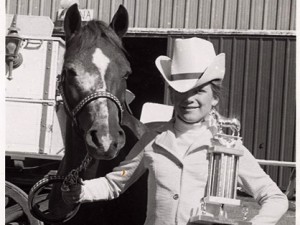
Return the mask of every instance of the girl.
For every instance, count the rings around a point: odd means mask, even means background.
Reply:
[[[69,192],[63,191],[63,198],[68,204],[107,200],[116,198],[141,176],[145,171],[149,169],[148,184],[148,193],[146,225],[178,224],[183,225],[189,224],[189,220],[199,208],[201,200],[205,195],[208,173],[208,163],[207,150],[213,146],[212,139],[216,131],[214,124],[214,118],[213,113],[219,101],[221,84],[225,73],[225,57],[223,53],[216,56],[212,43],[199,38],[192,38],[188,39],[176,39],[174,45],[173,58],[171,59],[166,56],[161,56],[156,59],[156,65],[170,87],[172,104],[174,104],[175,116],[171,121],[164,123],[153,132],[145,134],[142,139],[138,142],[124,161],[110,173],[105,176],[96,179],[83,181],[83,185],[73,186]],[[251,154],[242,144],[238,142],[237,147],[243,150],[244,154],[240,160],[238,179],[239,185],[256,199],[262,207],[258,215],[252,219],[253,224],[261,225],[266,224],[275,224],[287,210],[288,204],[287,198],[265,172],[261,168]],[[207,212],[211,214],[217,213],[207,207]]]

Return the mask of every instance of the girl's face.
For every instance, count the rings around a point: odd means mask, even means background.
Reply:
[[[213,97],[213,93],[211,88],[211,84],[205,84],[207,85],[197,87],[187,92],[183,93],[176,92],[175,90],[171,89],[172,103],[173,101],[175,111],[176,111],[178,117],[187,123],[195,123],[199,122],[205,118],[210,112],[212,107],[217,105],[218,100]]]

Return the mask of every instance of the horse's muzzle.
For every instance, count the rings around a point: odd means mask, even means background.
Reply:
[[[118,135],[115,137],[109,134],[103,135],[99,131],[95,130],[91,130],[86,133],[86,138],[85,136],[87,146],[87,150],[88,152],[93,158],[105,160],[109,160],[115,158],[118,154],[120,150],[125,144],[125,135],[124,131],[120,129],[117,133]]]

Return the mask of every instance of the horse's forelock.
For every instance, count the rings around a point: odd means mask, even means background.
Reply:
[[[121,40],[113,30],[113,29],[108,26],[107,24],[102,21],[91,20],[84,26],[82,28],[78,34],[77,34],[66,43],[67,45],[67,49],[72,49],[76,51],[77,52],[81,51],[85,49],[95,48],[99,37],[103,38],[112,44],[118,49],[119,49],[123,52],[126,57],[127,53],[122,44]]]

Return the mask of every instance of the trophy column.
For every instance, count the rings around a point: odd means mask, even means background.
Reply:
[[[216,118],[218,131],[213,138],[213,147],[208,150],[209,164],[206,196],[202,200],[201,207],[201,211],[199,215],[190,218],[190,222],[197,224],[205,224],[209,225],[218,224],[245,225],[250,225],[253,223],[243,220],[235,219],[225,211],[225,206],[240,208],[242,214],[243,212],[240,200],[236,199],[237,182],[239,163],[239,158],[243,156],[243,150],[236,148],[236,142],[241,139],[239,132],[240,126],[239,121],[235,119],[231,120],[223,118],[218,114]],[[207,213],[206,209],[208,205],[213,208],[215,212],[219,212],[218,215]],[[233,133],[229,135],[224,133],[223,128],[229,128]],[[246,218],[245,213],[242,219]]]
[[[239,157],[243,155],[243,151],[236,149],[231,149],[220,146],[215,146],[213,150],[209,151],[210,162],[209,163],[209,170],[207,192],[207,196],[204,198],[205,202],[209,202],[214,203],[221,204],[240,205],[240,200],[236,200],[237,177],[238,169]]]

